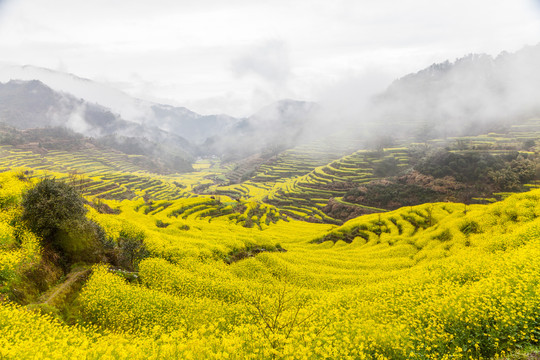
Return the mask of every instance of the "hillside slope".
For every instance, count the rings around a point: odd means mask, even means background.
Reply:
[[[97,266],[77,299],[85,325],[71,327],[5,302],[0,303],[1,355],[8,358],[46,357],[53,358],[96,358],[108,355],[118,359],[141,359],[153,356],[171,358],[327,358],[401,359],[420,358],[447,359],[489,359],[538,341],[540,298],[540,190],[533,190],[490,205],[472,205],[437,203],[403,208],[390,212],[359,217],[339,227],[278,219],[261,227],[247,227],[230,213],[207,212],[219,208],[218,199],[196,198],[148,203],[141,200],[106,203],[118,213],[109,215],[92,209],[90,216],[102,226],[113,242],[128,233],[142,232],[152,255],[139,263],[139,281],[128,282],[117,272],[109,272],[105,266]],[[0,174],[0,225],[5,229],[0,256],[0,264],[4,293],[17,283],[18,265],[27,260],[13,255],[25,252],[13,239],[12,219],[16,214],[19,194],[25,183],[12,173]],[[287,252],[262,251],[235,262],[225,262],[228,252],[250,245],[267,246],[279,242]],[[40,254],[35,250],[25,250],[27,254]],[[39,349],[39,355],[28,349]]]
[[[540,76],[535,69],[540,60],[540,45],[530,46],[514,53],[503,52],[497,57],[481,54],[471,54],[451,62],[448,61],[433,65],[416,73],[409,74],[393,82],[386,91],[376,97],[372,107],[373,115],[376,120],[384,123],[386,127],[390,124],[394,134],[405,133],[421,141],[436,138],[444,138],[448,136],[462,136],[494,131],[516,120],[540,115],[540,106],[535,94],[540,88]]]

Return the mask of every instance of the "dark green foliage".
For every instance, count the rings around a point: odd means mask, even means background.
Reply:
[[[359,237],[365,240],[365,241],[369,241],[369,232],[373,232],[378,236],[384,232],[386,233],[390,231],[387,227],[383,227],[383,222],[375,222],[369,227],[364,224],[353,227],[349,229],[342,229],[335,231],[331,232],[324,236],[313,240],[312,243],[321,243],[327,241],[331,241],[335,243],[340,240],[348,243],[352,243],[355,238]]]
[[[504,158],[500,156],[495,156],[485,153],[478,153],[472,152],[460,154],[443,150],[440,150],[426,157],[416,165],[415,169],[423,174],[430,175],[436,178],[441,178],[447,176],[452,176],[458,181],[467,183],[471,183],[479,181],[487,180],[489,171],[498,170],[504,167]],[[509,156],[517,157],[517,154]]]
[[[416,170],[424,174],[440,178],[447,176],[451,176],[458,181],[466,183],[476,183],[480,182],[493,183],[502,190],[517,190],[523,184],[535,178],[535,162],[530,158],[525,155],[514,152],[508,154],[495,156],[488,153],[469,152],[463,153],[456,153],[443,150],[440,150],[422,159],[415,167]]]
[[[509,167],[508,167],[495,171],[490,171],[489,174],[490,180],[493,181],[496,186],[501,190],[506,190],[508,191],[517,190],[520,186],[519,176]]]
[[[171,224],[169,223],[163,222],[163,221],[159,219],[157,220],[156,221],[156,226],[160,228],[165,228],[169,226]]]
[[[510,163],[510,167],[515,174],[516,174],[518,178],[521,183],[525,183],[529,181],[534,179],[536,174],[536,163],[532,160],[521,155],[514,160]]]
[[[79,262],[96,263],[102,261],[103,250],[101,245],[105,237],[105,233],[100,226],[93,222],[83,218],[82,220],[67,222],[65,227],[59,230],[56,237],[56,242],[59,246],[60,252],[63,256],[63,260],[70,264]]]
[[[83,199],[75,189],[67,184],[53,179],[44,179],[26,193],[24,194],[22,203],[23,209],[22,221],[25,221],[30,230],[42,238],[46,243],[54,243],[55,237],[59,231],[66,228],[66,223],[83,220],[87,211],[85,208]]]
[[[226,264],[231,264],[238,261],[249,257],[253,257],[258,254],[264,252],[286,252],[287,250],[283,248],[280,244],[272,245],[264,245],[246,244],[245,248],[241,249],[235,249],[229,252],[225,259]]]
[[[483,152],[468,152],[458,153],[442,150],[431,152],[427,149],[415,149],[412,157],[416,158],[414,170],[405,173],[398,177],[393,177],[371,182],[349,190],[343,195],[343,200],[350,203],[386,209],[396,209],[403,206],[410,206],[429,202],[448,201],[470,203],[479,202],[478,198],[492,197],[494,191],[520,191],[524,185],[537,177],[535,159],[534,155],[513,152],[500,155],[493,155]],[[374,168],[378,175],[383,175],[384,171],[391,162],[383,166],[387,160],[383,160]]]
[[[145,236],[144,232],[127,232],[123,230],[119,233],[119,237],[116,241],[110,238],[104,238],[102,244],[105,250],[106,261],[117,268],[126,271],[137,271],[139,262],[150,255],[150,253],[146,247],[144,240],[146,236]]]
[[[114,215],[120,214],[121,210],[117,209],[113,209],[108,205],[100,198],[96,199],[89,203],[90,207],[91,206],[99,212],[99,213],[104,214],[116,214]]]
[[[85,215],[87,211],[84,205],[84,201],[75,188],[63,182],[52,179],[44,179],[23,195],[22,203],[23,211],[21,219],[30,230],[42,239],[44,248],[59,254],[59,263],[66,269],[73,263],[78,261],[93,262],[100,262],[100,245],[104,237],[104,231],[96,224],[88,220]]]
[[[489,176],[490,178],[500,190],[510,191],[519,190],[521,185],[535,178],[536,174],[536,165],[534,161],[523,156],[519,155],[517,158],[506,164],[505,168],[495,171],[490,171]]]
[[[187,186],[180,183],[176,181],[174,181],[173,184],[177,187],[181,189],[185,189]]]
[[[410,206],[443,199],[444,195],[428,188],[413,184],[395,183],[383,183],[373,182],[349,191],[343,197],[345,201],[386,209],[395,209],[404,206]]]
[[[399,171],[399,161],[392,157],[388,157],[379,162],[374,165],[373,170],[373,174],[378,177],[385,177],[392,176],[396,175]]]
[[[147,258],[150,254],[145,245],[144,241],[145,233],[129,234],[121,232],[118,241],[118,249],[120,250],[119,263],[120,266],[129,270],[137,270],[138,264],[142,259]]]
[[[453,236],[452,235],[451,231],[449,229],[445,229],[440,233],[432,237],[432,239],[438,240],[444,242],[451,240]]]
[[[479,233],[481,232],[480,225],[476,222],[472,220],[466,222],[460,226],[460,231],[464,234],[466,235]]]
[[[402,219],[410,223],[414,228],[412,235],[414,235],[420,228],[425,230],[430,227],[433,223],[433,219],[430,218],[429,214],[425,217],[420,211],[411,211],[407,214],[403,213],[399,215],[403,218]]]

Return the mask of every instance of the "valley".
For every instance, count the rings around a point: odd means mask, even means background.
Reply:
[[[373,107],[356,120],[335,126],[318,103],[282,99],[243,119],[222,115],[200,115],[185,108],[140,101],[92,82],[34,69],[42,80],[13,80],[0,87],[0,359],[509,359],[533,359],[540,337],[540,122],[537,101],[524,101],[518,111],[508,106],[514,88],[504,81],[514,62],[522,64],[537,56],[538,47],[499,57],[469,56],[452,63],[439,64],[399,79],[373,100]],[[493,81],[509,91],[490,91],[482,100],[494,102],[496,116],[481,106],[473,108],[468,97],[452,96],[452,111],[440,112],[445,94],[459,93],[472,83],[491,86]],[[52,89],[67,82],[77,95]],[[482,76],[470,71],[489,64]],[[107,95],[104,101],[93,88]]]

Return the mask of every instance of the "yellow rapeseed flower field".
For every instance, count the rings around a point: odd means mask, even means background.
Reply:
[[[115,241],[123,234],[143,234],[151,256],[139,262],[138,281],[129,282],[103,265],[95,265],[77,300],[86,323],[72,326],[5,301],[0,303],[0,359],[484,359],[499,358],[521,346],[538,343],[540,336],[540,190],[533,190],[490,205],[472,205],[437,203],[404,208],[390,212],[359,217],[339,226],[280,219],[261,226],[246,227],[245,219],[232,218],[227,204],[220,204],[207,197],[182,198],[165,202],[146,203],[141,199],[105,202],[118,213],[103,214],[90,207],[88,216],[103,227],[108,237]],[[0,281],[7,282],[39,255],[38,240],[25,233],[22,244],[14,241],[17,199],[28,185],[11,173],[0,173],[0,274]],[[270,206],[257,207],[254,203],[246,206],[245,213],[260,211],[255,220],[274,211]],[[212,212],[212,217],[201,215],[205,209]]]

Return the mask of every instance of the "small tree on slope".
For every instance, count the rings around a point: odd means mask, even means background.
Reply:
[[[31,231],[42,238],[45,251],[52,251],[60,256],[60,263],[64,268],[77,261],[95,262],[99,260],[99,241],[103,234],[99,226],[87,219],[85,215],[87,211],[84,205],[84,200],[75,188],[63,182],[52,179],[44,179],[24,195],[22,203],[23,209],[22,219]]]

